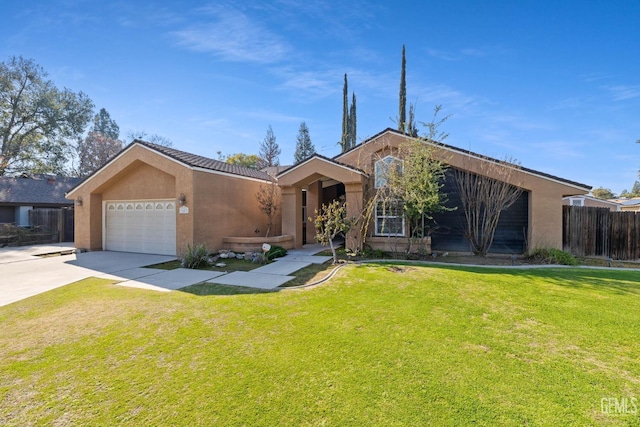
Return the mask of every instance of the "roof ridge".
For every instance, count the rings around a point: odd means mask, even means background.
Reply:
[[[132,144],[137,143],[146,147],[154,150],[192,167],[197,167],[205,169],[228,173],[235,175],[251,178],[269,180],[272,178],[267,173],[259,170],[244,166],[231,164],[223,161],[195,154],[169,147],[137,139],[131,142]]]
[[[462,154],[478,157],[485,160],[517,168],[525,172],[565,183],[574,186],[580,187],[591,190],[592,186],[567,179],[512,163],[468,150],[422,137],[417,137],[418,139],[429,142],[437,146],[440,146],[453,151],[456,151]],[[390,132],[399,136],[403,136],[406,138],[414,138],[409,135],[398,130],[387,127],[387,128],[370,137],[348,150],[333,157],[334,160],[352,151],[365,145],[379,137],[385,133]]]

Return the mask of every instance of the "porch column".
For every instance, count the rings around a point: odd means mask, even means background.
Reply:
[[[298,248],[302,247],[302,189],[295,186],[281,186],[282,196],[282,235],[294,235],[294,247]]]
[[[312,243],[316,242],[315,222],[310,222],[308,218],[315,218],[315,211],[320,209],[322,201],[322,182],[319,180],[309,184],[307,192],[307,218],[306,217],[307,225],[306,231],[307,237],[307,242]]]
[[[360,218],[363,207],[363,187],[362,183],[345,183],[347,214],[347,218]],[[346,236],[345,248],[354,250],[358,250],[362,249],[362,244],[363,240],[360,231],[360,224],[355,224]]]

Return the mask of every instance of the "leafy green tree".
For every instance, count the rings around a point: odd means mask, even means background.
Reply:
[[[294,162],[298,163],[307,158],[311,156],[315,153],[315,148],[312,142],[310,137],[309,130],[304,120],[300,125],[296,143],[296,149],[294,155]]]
[[[626,190],[626,189],[621,192],[620,197],[628,197],[626,198],[640,197],[640,183],[639,181],[635,181],[633,186],[630,192]]]
[[[420,238],[426,235],[425,226],[425,220],[431,220],[434,213],[444,210],[443,206],[447,199],[440,191],[442,187],[446,165],[435,158],[433,154],[434,148],[419,138],[412,138],[399,147],[399,155],[403,160],[403,170],[399,173],[392,175],[391,185],[395,187],[395,196],[403,202],[405,216],[410,226],[410,238]],[[391,169],[392,172],[398,169]]]
[[[314,223],[316,231],[316,237],[319,243],[325,245],[329,245],[332,252],[334,265],[338,262],[336,251],[333,241],[339,234],[349,232],[355,220],[347,218],[346,204],[339,200],[334,200],[328,205],[322,204],[319,210],[315,210],[315,218],[309,218],[309,221]]]
[[[405,46],[403,43],[402,51],[401,74],[400,84],[399,99],[398,130],[404,133],[407,131],[406,102],[406,63],[405,50]]]
[[[230,164],[242,166],[254,169],[259,169],[262,161],[261,157],[257,155],[253,154],[236,153],[226,157],[225,161]]]
[[[592,192],[593,197],[595,197],[599,199],[606,200],[615,198],[616,196],[610,189],[601,187],[599,188],[593,189]]]
[[[47,79],[47,73],[32,60],[28,60],[21,57],[12,57],[8,61],[0,63],[0,176],[13,172],[64,173],[70,156],[73,151],[73,142],[77,141],[91,119],[94,104],[83,92],[75,93],[66,88],[61,90],[55,87],[52,81]]]
[[[91,131],[94,132],[99,133],[112,140],[118,140],[120,132],[119,127],[115,121],[116,120],[111,119],[110,115],[105,108],[101,108],[98,114],[94,115],[93,125]]]
[[[276,141],[276,137],[273,132],[271,125],[269,125],[266,135],[264,139],[260,144],[259,156],[260,160],[258,164],[258,168],[261,169],[267,167],[279,166],[279,155],[281,154],[281,150],[278,145]]]

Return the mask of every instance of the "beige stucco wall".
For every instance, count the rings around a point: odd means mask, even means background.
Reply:
[[[268,225],[267,215],[260,211],[256,196],[263,182],[230,176],[212,174],[208,172],[195,171],[194,176],[194,196],[192,200],[192,204],[196,218],[194,225],[194,243],[205,242],[210,248],[219,249],[224,248],[223,237],[257,237],[265,235]],[[279,209],[273,219],[273,227],[269,235],[273,236],[281,234],[281,213]]]
[[[267,217],[259,211],[256,196],[261,181],[193,169],[143,146],[134,145],[68,195],[70,199],[82,199],[82,206],[75,206],[75,247],[94,251],[103,249],[103,200],[179,199],[182,193],[186,199],[185,205],[189,210],[188,214],[176,214],[176,248],[179,254],[188,244],[205,243],[213,250],[223,248],[222,238],[229,236],[256,236],[267,231]],[[274,220],[275,228],[271,234],[280,234],[281,217],[279,212]]]
[[[550,247],[562,249],[562,198],[567,195],[586,194],[589,190],[546,177],[516,169],[509,177],[509,183],[529,191],[529,234],[528,238],[529,248],[544,247]],[[343,163],[355,166],[373,176],[373,163],[389,154],[397,155],[399,146],[406,141],[406,137],[395,133],[386,132],[356,149],[339,156],[337,160]],[[442,147],[434,149],[434,156],[451,166],[498,179],[508,175],[500,173],[507,166],[486,167],[487,162],[479,158]]]

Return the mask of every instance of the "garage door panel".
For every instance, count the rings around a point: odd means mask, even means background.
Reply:
[[[136,201],[105,201],[105,250],[174,255],[176,255],[176,212],[174,200],[140,200]]]

